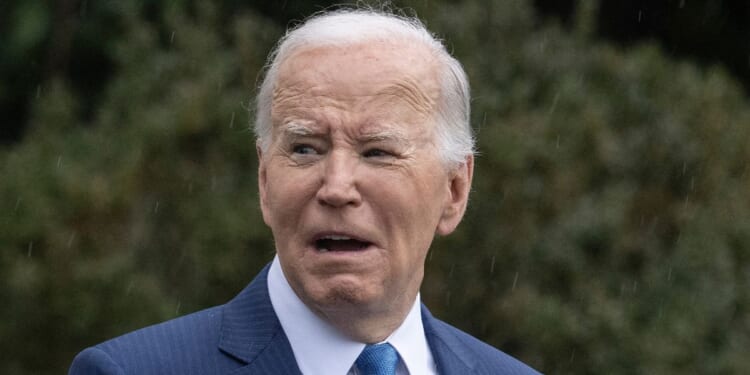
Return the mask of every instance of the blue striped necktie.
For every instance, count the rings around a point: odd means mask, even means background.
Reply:
[[[360,374],[365,375],[395,375],[396,366],[398,361],[398,352],[388,343],[380,343],[382,344],[367,345],[355,362]]]

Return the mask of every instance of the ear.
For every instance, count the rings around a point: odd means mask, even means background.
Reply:
[[[256,141],[256,149],[258,160],[258,184],[259,190],[260,206],[264,222],[268,225],[270,217],[269,216],[269,211],[267,205],[267,177],[266,164],[263,158],[263,152],[260,140]]]
[[[468,155],[464,163],[451,172],[449,183],[449,192],[442,215],[438,224],[436,231],[438,235],[444,236],[453,232],[460,222],[466,210],[473,175],[473,163],[474,159],[473,155]]]

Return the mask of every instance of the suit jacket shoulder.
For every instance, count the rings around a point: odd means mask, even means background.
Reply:
[[[299,374],[292,350],[271,305],[266,282],[268,266],[240,294],[227,304],[211,308],[126,334],[82,351],[74,360],[69,375],[148,375],[230,374],[235,375],[248,374]]]
[[[217,366],[227,368],[240,366],[235,361],[227,358],[223,363],[218,362],[209,369],[210,364],[206,363],[205,358],[217,357],[214,353],[219,341],[218,329],[220,325],[223,305],[131,332],[127,334],[107,341],[83,351],[76,357],[70,370],[70,374],[147,374],[208,373]]]
[[[529,375],[540,374],[536,370],[503,352],[448,324],[432,316],[428,310],[423,306],[422,311],[425,334],[433,354],[440,374],[486,374]]]

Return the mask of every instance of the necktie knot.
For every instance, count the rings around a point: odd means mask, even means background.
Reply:
[[[359,356],[356,361],[356,365],[359,371],[362,375],[394,375],[398,359],[398,352],[388,343],[380,343],[382,344],[367,345]]]

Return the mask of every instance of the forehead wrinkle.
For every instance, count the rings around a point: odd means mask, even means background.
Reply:
[[[277,112],[280,106],[282,106],[286,103],[290,103],[298,102],[305,98],[305,90],[298,88],[293,85],[287,85],[279,84],[273,91],[271,104],[272,108],[272,112]]]
[[[377,95],[390,96],[403,101],[418,112],[425,115],[430,115],[434,107],[437,95],[435,92],[429,93],[425,90],[413,79],[407,78],[405,79],[400,79],[380,90]],[[428,90],[431,91],[438,91],[436,90]]]
[[[352,105],[351,102],[355,101],[357,97],[343,98],[338,98],[329,94],[320,86],[296,87],[280,87],[275,90],[272,105],[272,118],[278,120],[282,117],[290,115],[297,116],[305,116],[309,115],[313,112],[318,112],[322,111],[326,108],[331,108],[339,110],[346,110]]]

